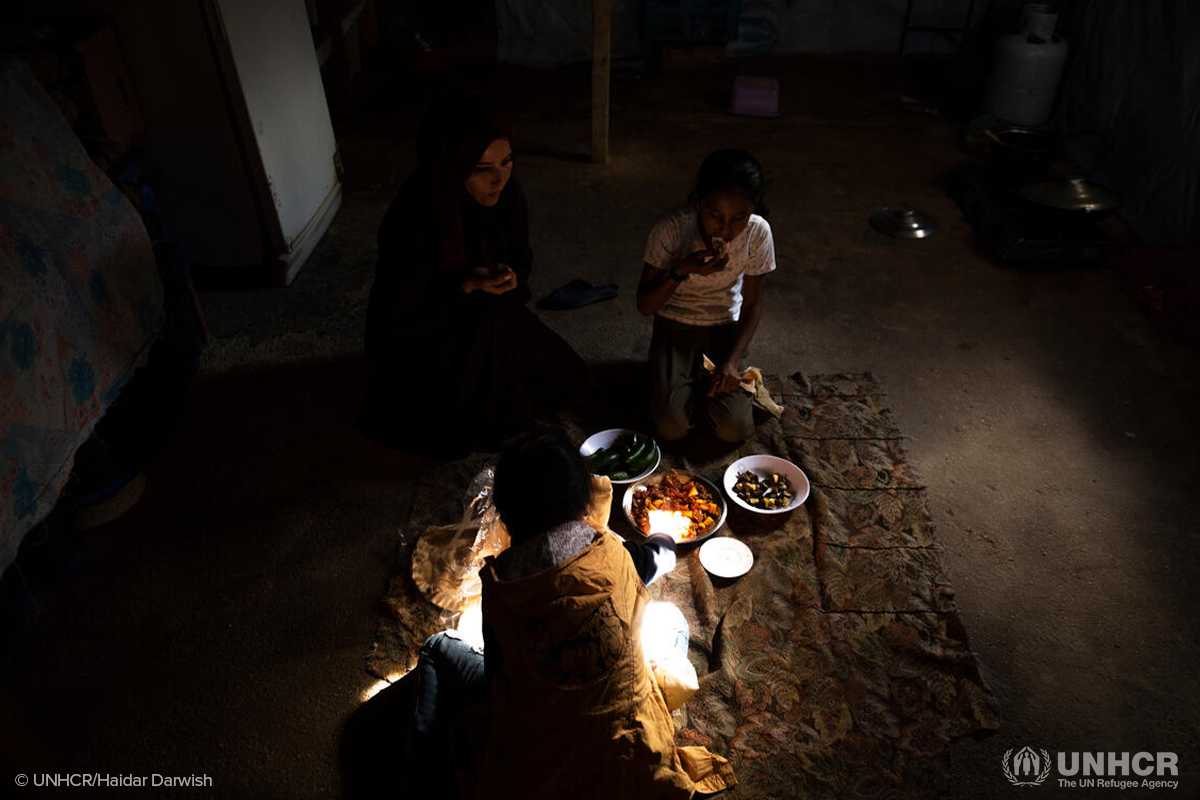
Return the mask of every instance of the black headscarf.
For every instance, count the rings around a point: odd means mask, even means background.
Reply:
[[[463,233],[464,184],[487,147],[497,139],[507,140],[515,152],[516,145],[508,122],[493,101],[477,91],[454,95],[434,102],[422,126],[417,145],[418,170],[431,188],[440,231],[442,267],[450,268],[462,263],[466,254]]]

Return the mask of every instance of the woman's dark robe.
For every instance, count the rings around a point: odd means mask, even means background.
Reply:
[[[462,225],[466,263],[452,267],[442,267],[442,229],[437,218],[428,181],[418,173],[407,181],[384,217],[378,234],[379,260],[367,312],[366,351],[372,366],[371,384],[363,407],[362,424],[365,435],[390,447],[427,455],[456,456],[475,450],[495,450],[535,419],[553,414],[561,402],[580,388],[585,367],[575,352],[527,308],[532,255],[528,239],[528,206],[518,181],[510,179],[495,206],[484,207],[462,192]],[[479,290],[466,296],[460,286],[474,267],[507,264],[517,275],[518,287],[498,297]]]

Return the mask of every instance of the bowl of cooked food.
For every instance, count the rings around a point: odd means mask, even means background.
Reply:
[[[791,511],[803,504],[809,495],[810,485],[808,478],[800,468],[786,459],[769,455],[752,455],[735,460],[725,471],[723,481],[726,493],[738,505],[752,512],[764,514],[778,514]]]
[[[613,484],[629,484],[651,475],[661,462],[661,453],[653,438],[632,429],[608,429],[596,433],[588,437],[579,448],[580,455],[584,457],[589,470],[594,474],[608,476]]]
[[[727,510],[726,505],[717,487],[708,481],[692,474],[672,470],[636,481],[628,487],[623,498],[623,506],[626,517],[635,529],[646,535],[653,533],[666,533],[672,536],[678,544],[691,544],[703,541],[719,530],[724,522]]]

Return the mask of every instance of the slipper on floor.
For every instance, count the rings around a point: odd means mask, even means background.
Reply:
[[[594,286],[588,282],[576,278],[540,300],[537,305],[540,309],[561,310],[579,308],[597,302],[614,298],[618,293],[618,284],[606,284],[599,286]]]

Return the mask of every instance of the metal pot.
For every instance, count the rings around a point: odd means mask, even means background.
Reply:
[[[1041,212],[1077,220],[1095,221],[1110,215],[1121,207],[1121,197],[1115,191],[1090,183],[1082,176],[1074,175],[1058,180],[1033,183],[1024,186],[1020,191],[1023,198]]]
[[[937,229],[936,219],[908,207],[885,207],[872,214],[869,218],[870,225],[878,231],[887,235],[902,238],[923,238],[933,235]]]
[[[1014,125],[1007,125],[970,134],[967,139],[966,149],[973,154],[1004,168],[1014,169],[1023,174],[1032,176],[1041,175],[1054,159],[1056,152],[1056,139],[1048,133],[1038,129]]]

